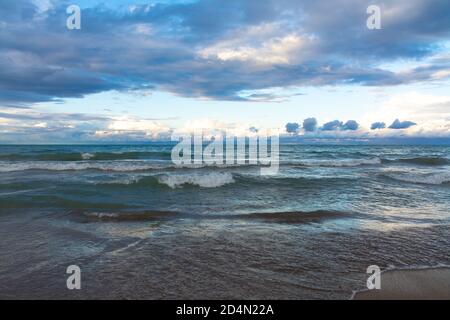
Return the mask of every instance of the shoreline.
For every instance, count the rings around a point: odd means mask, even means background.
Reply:
[[[381,290],[368,290],[354,291],[351,300],[450,300],[450,266],[437,266],[435,267],[427,267],[411,269],[390,269],[381,273]]]

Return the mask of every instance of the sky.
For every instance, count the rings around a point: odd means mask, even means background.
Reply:
[[[331,1],[310,0],[182,0],[174,1],[112,0],[108,1],[0,0],[0,143],[81,143],[126,142],[170,139],[171,133],[183,133],[195,130],[225,130],[237,135],[247,135],[269,129],[285,137],[319,140],[391,141],[407,139],[450,142],[450,0],[339,0]],[[68,30],[66,23],[70,15],[66,11],[71,4],[81,8],[81,29]],[[369,29],[367,8],[372,4],[380,8],[381,29]]]

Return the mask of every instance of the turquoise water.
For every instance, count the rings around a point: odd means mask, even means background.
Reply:
[[[365,268],[371,264],[400,267],[429,266],[449,263],[450,146],[336,146],[280,145],[280,171],[274,176],[260,176],[260,167],[247,165],[224,167],[176,168],[169,157],[173,144],[156,143],[151,145],[103,146],[0,146],[0,224],[2,231],[0,278],[2,297],[44,297],[153,298],[345,298],[365,286]],[[85,274],[86,288],[76,293],[65,290],[65,266],[78,263]]]

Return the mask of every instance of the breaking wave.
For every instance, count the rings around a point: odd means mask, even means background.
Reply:
[[[312,166],[335,167],[352,167],[366,165],[376,165],[381,164],[381,159],[376,157],[371,159],[345,159],[337,160],[339,159],[333,160],[308,160],[300,161],[297,163],[293,163],[294,165],[305,166]]]
[[[71,162],[49,161],[44,162],[34,161],[28,162],[8,163],[6,162],[0,163],[0,172],[8,172],[32,170],[64,171],[94,170],[107,171],[124,172],[143,171],[147,170],[164,169],[164,167],[143,162],[118,161],[110,162]]]
[[[450,172],[444,173],[433,173],[427,174],[405,173],[396,173],[384,174],[388,177],[392,179],[404,182],[408,182],[412,183],[423,184],[437,185],[446,184],[450,183]]]
[[[226,172],[189,172],[191,173],[173,174],[128,175],[110,180],[96,181],[88,181],[91,184],[101,185],[106,188],[110,187],[114,188],[127,187],[147,188],[168,187],[174,189],[184,187],[218,188],[232,183],[238,186],[248,187],[253,186],[257,187],[263,185],[275,185],[295,187],[309,186],[322,187],[326,187],[332,185],[349,183],[358,178],[329,176],[319,177],[306,177],[264,176]]]
[[[95,158],[95,155],[90,153],[83,153],[82,155],[81,153],[81,158],[84,160],[88,160],[93,158],[94,156]]]
[[[209,220],[213,219],[226,220],[256,220],[271,223],[301,224],[306,223],[320,222],[324,220],[346,218],[354,215],[346,212],[327,210],[318,210],[314,211],[271,212],[259,213],[237,214],[215,215],[202,215],[183,213],[172,211],[87,211],[71,211],[73,217],[90,222],[103,221],[134,221],[163,220],[171,218],[177,218],[188,217],[191,219],[205,219]]]
[[[70,171],[93,170],[119,172],[128,172],[156,170],[173,169],[198,169],[214,167],[223,169],[243,167],[251,167],[256,166],[251,164],[216,165],[211,165],[203,164],[195,165],[177,166],[171,162],[161,162],[157,163],[144,160],[116,160],[112,161],[34,161],[16,162],[0,161],[0,172],[8,172],[32,170],[63,171]],[[90,157],[90,154],[85,154],[85,157]]]
[[[148,158],[157,159],[169,159],[172,152],[166,151],[168,152],[162,151],[151,151],[139,152],[135,152],[97,152],[93,154],[91,160],[123,160],[130,159],[128,160],[139,159],[150,159]]]
[[[9,161],[70,161],[93,160],[128,160],[151,159],[170,159],[171,152],[167,151],[129,151],[127,152],[70,152],[48,153],[24,154],[4,154],[0,155],[0,160]]]
[[[131,159],[114,160],[98,159],[98,156],[90,153],[84,153],[79,155],[80,159],[71,161],[35,161],[22,161],[18,162],[9,160],[7,161],[0,161],[0,172],[8,172],[32,170],[63,171],[97,170],[102,171],[125,172],[171,169],[197,169],[215,167],[223,169],[245,167],[259,167],[256,165],[247,163],[239,164],[216,164],[212,165],[206,164],[192,165],[181,167],[177,166],[169,161],[161,161],[157,162],[145,160],[129,160]],[[366,165],[376,165],[382,163],[378,157],[371,159],[353,159],[331,160],[308,160],[291,162],[281,162],[281,165],[287,165],[295,167],[315,166],[324,167],[352,167]]]
[[[213,173],[201,174],[179,175],[163,175],[158,178],[159,183],[164,184],[174,189],[180,187],[184,185],[192,185],[207,188],[215,188],[236,182],[235,181],[232,174],[228,172],[224,173]]]
[[[404,158],[392,160],[390,159],[383,159],[382,162],[385,163],[400,163],[415,164],[419,165],[436,166],[449,165],[450,163],[450,159],[441,157],[415,157],[413,158]]]
[[[241,215],[235,215],[234,217],[245,219],[253,219],[262,220],[267,222],[284,223],[292,224],[303,223],[318,222],[324,219],[335,219],[342,218],[350,216],[350,214],[346,212],[326,210],[319,210],[307,212],[303,211],[285,212],[254,213]]]
[[[206,188],[217,188],[236,182],[232,174],[228,172],[194,173],[187,174],[165,174],[141,176],[125,177],[107,181],[102,181],[94,182],[94,184],[113,187],[127,186],[142,187],[156,187],[160,186],[169,187],[173,189],[192,186]]]
[[[142,212],[87,212],[74,212],[75,215],[81,218],[87,219],[89,221],[138,221],[159,220],[163,220],[175,216],[178,212],[162,211],[144,211]]]

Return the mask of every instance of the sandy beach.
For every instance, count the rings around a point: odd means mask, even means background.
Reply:
[[[354,300],[446,300],[450,299],[450,268],[434,268],[432,269],[400,270],[393,270],[382,273],[381,280],[381,290],[368,290],[355,293]]]

